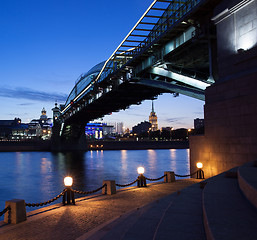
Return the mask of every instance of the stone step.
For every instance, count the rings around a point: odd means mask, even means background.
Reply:
[[[239,186],[241,190],[245,196],[257,210],[257,162],[250,162],[238,168],[238,180]]]
[[[241,192],[238,183],[237,179],[235,174],[230,174],[224,173],[208,180],[208,182],[203,191],[203,211],[205,231],[208,240],[228,240],[232,239],[249,240],[256,240],[257,232],[257,211],[247,200]]]
[[[97,239],[108,240],[113,239],[134,240],[155,239],[162,240],[160,239],[187,240],[187,239],[194,240],[206,240],[203,224],[202,211],[202,190],[199,183],[198,183],[162,199],[137,210],[127,216],[118,219],[99,231],[97,235],[91,236],[90,240]]]

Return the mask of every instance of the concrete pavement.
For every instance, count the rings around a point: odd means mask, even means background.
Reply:
[[[76,200],[76,205],[63,206],[58,204],[27,213],[29,220],[15,225],[8,225],[1,223],[0,226],[0,240],[13,240],[18,239],[23,240],[28,240],[32,239],[43,240],[60,239],[64,240],[81,239],[86,239],[93,236],[97,229],[99,230],[111,223],[130,215],[136,211],[140,214],[148,209],[151,209],[151,205],[145,206],[148,204],[152,204],[159,203],[155,211],[159,212],[159,208],[165,210],[165,205],[175,196],[169,196],[172,194],[179,196],[182,192],[181,190],[200,181],[195,179],[185,179],[170,183],[160,183],[148,184],[148,188],[141,188],[133,187],[119,190],[116,195],[95,195],[82,198]],[[151,214],[149,211],[149,217]]]
[[[199,183],[199,180],[193,179],[178,180],[172,183],[162,183],[148,184],[147,188],[130,187],[120,190],[114,195],[95,195],[75,200],[77,205],[63,206],[59,204],[28,213],[28,221],[15,225],[8,225],[0,224],[0,240],[29,239],[50,239],[103,240],[114,240],[118,239],[129,240],[164,240],[168,239],[179,240],[219,240],[223,239],[230,240],[245,240],[256,239],[257,233],[257,162],[252,162],[218,175]]]

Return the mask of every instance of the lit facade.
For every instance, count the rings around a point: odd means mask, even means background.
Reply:
[[[87,137],[87,138],[100,139],[104,138],[104,136],[110,136],[113,130],[113,126],[110,126],[104,123],[88,123],[85,128],[85,133]]]
[[[154,110],[154,105],[152,100],[152,110],[149,117],[149,122],[151,123],[151,127],[150,130],[153,131],[157,131],[158,129],[157,115],[156,114]]]
[[[116,124],[116,133],[118,134],[122,134],[120,135],[124,134],[124,126],[123,122],[120,122]]]
[[[23,139],[26,138],[28,129],[28,125],[23,123],[21,123],[21,119],[17,118],[13,119],[15,120],[0,120],[0,139],[3,140]]]
[[[47,117],[45,108],[43,108],[41,112],[41,115],[39,119],[33,119],[28,125],[28,138],[42,138],[43,140],[50,139],[52,134],[52,119]]]

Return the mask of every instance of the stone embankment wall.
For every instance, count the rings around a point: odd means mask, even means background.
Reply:
[[[218,5],[214,11],[213,21],[217,28],[217,49],[219,78],[215,80],[215,84],[206,89],[205,116],[205,136],[194,136],[190,137],[190,151],[191,173],[196,170],[196,162],[201,161],[204,165],[205,176],[210,177],[217,174],[250,161],[257,160],[257,66],[257,0],[249,1],[231,0],[233,1],[223,1]]]
[[[51,141],[49,140],[42,141],[44,140],[40,141],[0,141],[0,150],[1,152],[5,152],[27,151],[50,151],[51,147]]]
[[[189,144],[188,141],[96,141],[94,142],[88,142],[87,147],[88,145],[88,150],[134,150],[153,149],[185,149],[189,148]]]

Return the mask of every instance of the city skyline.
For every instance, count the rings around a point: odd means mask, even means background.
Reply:
[[[69,1],[39,1],[35,2],[27,0],[23,1],[13,0],[15,1],[2,1],[0,5],[2,37],[0,41],[1,56],[0,61],[1,66],[0,77],[0,100],[2,104],[0,119],[13,119],[18,116],[24,122],[28,122],[34,118],[38,117],[43,107],[46,109],[48,117],[52,117],[51,111],[56,101],[60,104],[64,103],[69,93],[72,89],[78,77],[103,60],[107,59],[152,2],[152,0],[141,2],[135,0],[129,1],[122,1],[115,0],[110,3],[102,1],[100,7],[94,2],[77,1],[75,5]],[[176,128],[182,127],[189,128],[193,127],[193,119],[198,118],[203,118],[203,101],[183,96],[174,98],[172,94],[162,94],[155,102],[155,108],[158,119],[159,128],[169,126]],[[140,105],[133,105],[129,109],[103,117],[103,122],[124,122],[124,127],[129,128],[147,119],[151,110],[151,100],[146,100]]]

